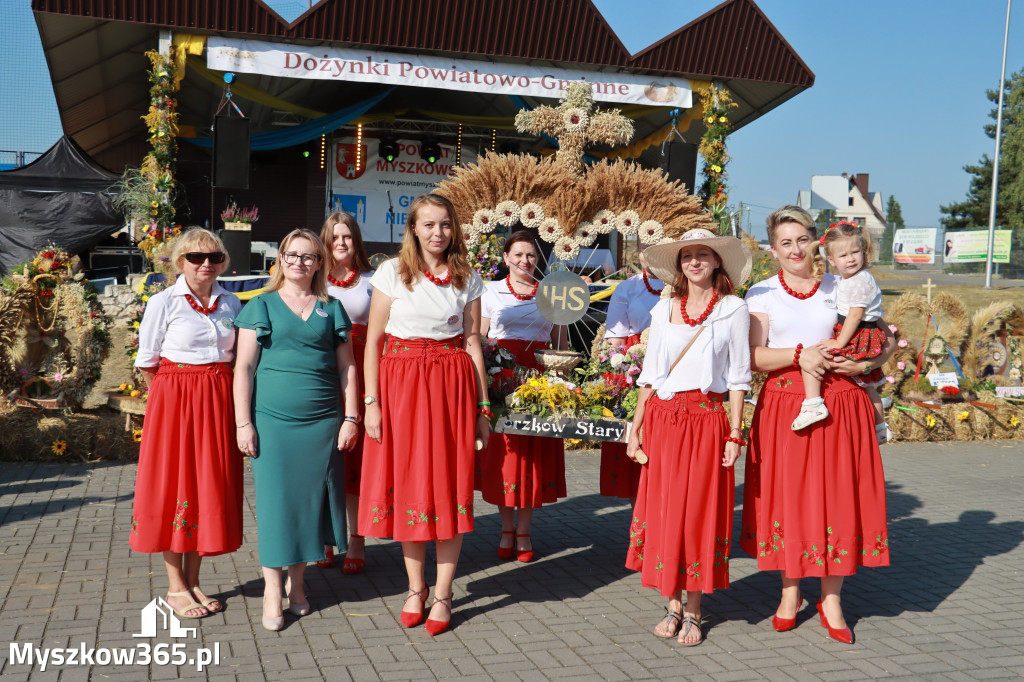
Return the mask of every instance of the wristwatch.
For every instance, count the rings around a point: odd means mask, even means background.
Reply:
[[[377,397],[368,395],[364,397],[364,401],[363,399],[364,404],[368,406],[378,401]]]

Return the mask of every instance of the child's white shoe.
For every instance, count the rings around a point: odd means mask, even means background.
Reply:
[[[801,411],[792,425],[792,430],[798,431],[825,419],[829,416],[829,412],[824,403],[822,398],[804,400],[801,406]]]
[[[881,422],[883,423],[876,424],[875,428],[877,441],[879,445],[885,444],[893,440],[894,435],[886,422]]]

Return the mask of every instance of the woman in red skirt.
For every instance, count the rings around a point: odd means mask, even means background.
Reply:
[[[330,255],[327,290],[330,296],[340,301],[352,324],[350,338],[361,385],[370,302],[373,288],[370,283],[373,271],[364,247],[360,228],[354,216],[344,211],[332,213],[325,221],[320,232],[321,241],[328,247]],[[345,492],[348,524],[352,531],[341,571],[346,574],[358,574],[363,570],[365,555],[365,540],[357,531],[359,489],[364,433],[360,431],[354,446],[343,453],[333,453],[329,476],[334,487]],[[333,547],[325,547],[325,560],[317,562],[318,566],[328,568],[334,565]]]
[[[450,627],[454,577],[464,533],[473,530],[474,446],[487,447],[490,414],[479,335],[482,280],[468,265],[466,247],[453,204],[443,196],[428,194],[415,198],[410,207],[399,257],[382,263],[370,282],[374,288],[370,311],[365,362],[365,440],[360,492],[359,532],[372,537],[392,537],[401,542],[410,587],[400,618],[405,627],[417,626],[425,616],[428,589],[425,577],[426,541],[436,542],[437,572],[434,597],[425,626],[432,636]]]
[[[786,206],[770,214],[767,223],[769,242],[781,268],[778,275],[753,285],[745,296],[751,316],[750,335],[753,369],[769,373],[754,412],[745,479],[741,547],[757,560],[759,569],[782,571],[782,598],[772,622],[778,632],[794,628],[802,602],[800,578],[819,577],[822,591],[817,607],[821,623],[833,639],[852,644],[852,636],[843,615],[839,597],[845,576],[854,575],[858,566],[887,566],[889,560],[884,477],[870,400],[853,379],[882,365],[896,347],[887,327],[885,348],[879,357],[856,361],[824,354],[813,345],[830,335],[837,321],[837,277],[824,274],[812,217],[800,207]],[[790,421],[805,399],[801,369],[822,381],[822,395],[829,417],[794,433]]]
[[[750,387],[749,317],[745,303],[732,294],[734,284],[742,284],[750,274],[750,252],[735,237],[719,237],[701,228],[687,231],[680,240],[648,248],[647,265],[662,281],[672,281],[673,298],[661,300],[653,309],[650,336],[643,370],[638,379],[640,395],[626,452],[634,460],[642,441],[649,461],[642,467],[626,566],[641,573],[643,586],[657,588],[669,600],[665,616],[653,631],[658,637],[676,637],[679,645],[694,646],[703,642],[701,604],[702,593],[729,587],[729,561],[734,493],[734,463],[740,454],[744,395]],[[723,400],[728,392],[728,413]]]
[[[235,429],[231,386],[235,339],[234,319],[242,307],[237,297],[223,289],[215,280],[228,265],[227,252],[221,240],[210,231],[194,228],[182,235],[175,244],[172,260],[181,274],[173,285],[149,298],[139,330],[139,347],[135,364],[150,387],[140,452],[129,544],[134,551],[151,553],[162,552],[169,581],[166,600],[179,618],[197,618],[224,610],[223,601],[204,595],[198,584],[202,557],[229,553],[239,548],[242,541],[242,456],[235,445]]]
[[[604,343],[607,348],[614,349],[621,347],[626,349],[640,342],[640,334],[651,325],[651,310],[658,303],[664,285],[657,277],[652,275],[647,268],[644,251],[639,257],[642,268],[641,273],[633,276],[618,285],[610,298],[605,332]],[[631,506],[635,504],[641,471],[641,466],[626,455],[626,445],[622,443],[602,442],[599,475],[599,494],[604,496],[630,499]]]
[[[564,445],[562,439],[503,434],[493,434],[487,449],[481,455],[481,492],[484,500],[498,506],[503,528],[497,551],[499,558],[507,559],[515,555],[518,561],[529,562],[534,558],[530,529],[534,509],[566,495]],[[559,343],[559,333],[552,331],[553,325],[541,316],[535,298],[538,282],[534,274],[537,265],[538,253],[532,234],[524,229],[509,235],[503,248],[503,260],[511,273],[503,280],[487,283],[482,300],[481,336],[494,339],[499,348],[512,354],[518,366],[539,369],[533,352]]]

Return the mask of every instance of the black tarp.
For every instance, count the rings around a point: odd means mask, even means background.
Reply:
[[[14,266],[28,260],[49,243],[59,246],[71,253],[79,253],[101,241],[124,225],[123,217],[110,205],[115,195],[109,190],[120,177],[97,165],[70,137],[64,136],[44,154],[30,164],[13,170],[0,172],[0,274],[4,274]]]

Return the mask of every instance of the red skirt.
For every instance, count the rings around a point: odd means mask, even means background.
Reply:
[[[636,497],[641,475],[641,466],[626,456],[626,443],[603,442],[601,446],[601,456],[599,474],[599,493],[603,496],[631,499]],[[628,337],[624,344],[628,348],[640,342],[640,336],[635,334]]]
[[[866,323],[871,326],[865,326],[857,330],[850,342],[842,348],[836,350],[835,354],[843,356],[851,360],[861,360],[877,358],[881,353],[886,338],[884,332],[872,323]],[[878,386],[884,383],[884,370],[879,367],[858,378],[858,384],[866,386]],[[843,324],[839,322],[834,326],[832,339],[837,339],[842,330]]]
[[[181,553],[197,552],[204,557],[232,552],[242,545],[243,458],[236,445],[232,389],[232,369],[226,364],[189,365],[173,363],[163,358],[149,391],[138,465],[129,544],[134,551],[149,553],[168,551]]]
[[[360,428],[352,449],[345,451],[346,494],[359,496],[359,487],[365,430]],[[356,364],[360,386],[364,386],[363,363],[365,354],[367,325],[353,324],[350,336]]]
[[[473,530],[473,491],[477,386],[475,371],[469,356],[462,348],[462,337],[438,341],[426,339],[409,340],[389,337],[380,362],[379,393],[382,415],[382,440],[365,439],[358,521],[359,534],[372,537],[391,537],[399,541],[444,540]]]
[[[798,368],[771,372],[760,394],[752,422],[745,476],[741,547],[757,560],[760,570],[781,570],[788,578],[854,575],[858,566],[887,566],[889,561],[884,471],[874,429],[874,414],[867,394],[848,378],[828,373],[821,388],[830,417],[797,433],[790,428],[792,415],[798,413],[805,394]]]
[[[694,390],[676,394],[670,401],[661,400],[655,393],[647,400],[644,421],[644,448],[649,457],[641,476],[630,536],[626,567],[640,572],[643,586],[657,588],[662,596],[671,597],[680,590],[709,592],[729,587],[729,566],[734,498],[734,468],[722,466],[725,437],[729,435],[729,424],[721,394]]]

